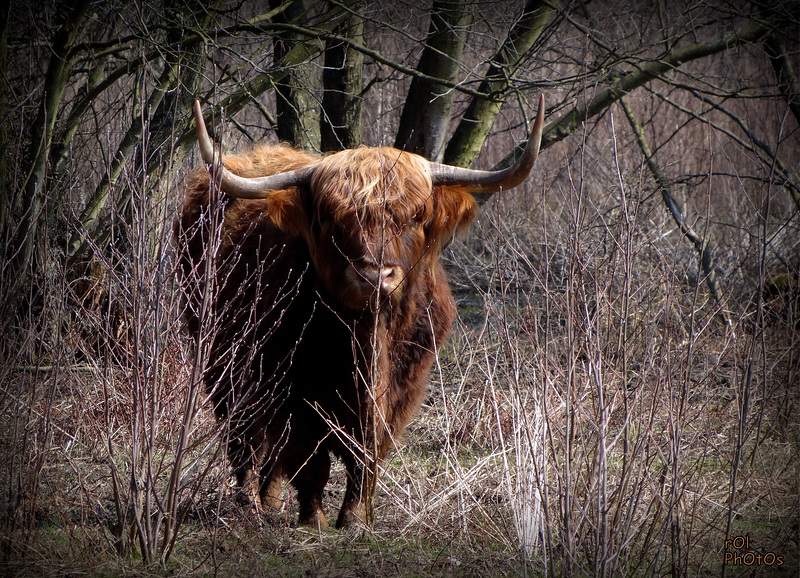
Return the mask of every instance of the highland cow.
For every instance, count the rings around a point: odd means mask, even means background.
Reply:
[[[527,177],[538,153],[544,117],[543,98],[526,149],[515,165],[499,171],[476,171],[431,162],[417,155],[387,147],[361,147],[319,157],[284,145],[258,146],[244,154],[218,158],[206,130],[199,103],[195,107],[199,146],[205,166],[190,177],[184,202],[175,225],[182,281],[187,299],[187,324],[207,364],[203,378],[217,417],[230,422],[228,449],[241,497],[267,507],[279,507],[282,481],[287,478],[297,491],[300,523],[326,528],[321,498],[329,476],[332,454],[345,462],[348,481],[336,528],[366,519],[375,485],[364,480],[380,464],[425,399],[429,370],[457,312],[439,256],[446,243],[477,216],[476,194],[488,194],[517,186]]]

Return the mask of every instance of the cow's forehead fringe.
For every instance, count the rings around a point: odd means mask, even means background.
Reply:
[[[402,226],[413,220],[426,221],[432,211],[432,184],[427,161],[420,156],[389,147],[362,147],[339,152],[323,158],[315,171],[312,183],[315,204],[318,211],[345,219],[357,215],[360,221],[377,225],[388,218],[397,225]]]

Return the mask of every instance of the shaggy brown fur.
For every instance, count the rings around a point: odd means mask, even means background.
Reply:
[[[282,145],[259,147],[243,155],[224,158],[226,168],[245,177],[274,174],[320,162],[309,187],[273,192],[267,200],[241,200],[210,192],[207,170],[201,169],[189,179],[185,201],[175,225],[183,282],[188,300],[188,325],[208,361],[204,379],[219,419],[230,419],[229,453],[243,496],[259,499],[264,506],[279,507],[281,480],[288,477],[298,493],[301,523],[327,526],[320,502],[329,474],[331,452],[345,463],[349,481],[336,527],[364,518],[368,490],[363,483],[363,465],[372,455],[381,461],[424,400],[429,368],[452,323],[456,309],[439,259],[442,244],[474,218],[477,206],[471,194],[456,188],[432,188],[425,159],[390,148],[358,148],[319,158]]]

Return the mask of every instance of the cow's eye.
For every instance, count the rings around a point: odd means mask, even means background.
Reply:
[[[422,228],[422,223],[416,219],[409,222],[404,225],[401,231],[403,235],[413,235]]]

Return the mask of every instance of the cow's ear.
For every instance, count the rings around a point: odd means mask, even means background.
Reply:
[[[304,206],[304,196],[298,187],[293,187],[285,190],[273,191],[268,198],[268,211],[270,218],[274,224],[282,230],[288,233],[300,236],[306,236],[309,227],[309,223]]]
[[[437,187],[433,188],[433,211],[426,228],[429,237],[437,240],[437,244],[443,244],[448,242],[454,234],[467,227],[477,216],[478,206],[472,194],[459,187]]]

